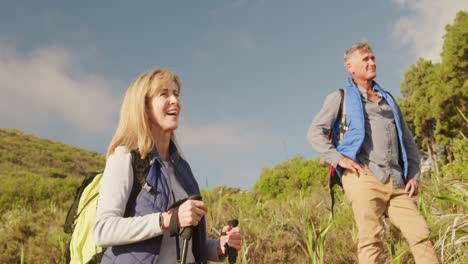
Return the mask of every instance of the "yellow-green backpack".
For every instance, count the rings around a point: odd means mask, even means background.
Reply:
[[[94,242],[93,237],[93,227],[98,201],[100,187],[103,174],[102,172],[89,174],[84,180],[82,184],[77,188],[74,201],[67,214],[64,226],[64,231],[70,234],[69,244],[65,250],[64,258],[66,263],[75,264],[89,264],[100,263],[105,249],[97,246]],[[130,196],[127,203],[125,217],[129,210],[129,205],[133,205],[142,187],[146,181],[146,177],[149,167],[149,156],[142,160],[138,151],[132,151],[132,163],[134,178],[134,182]]]

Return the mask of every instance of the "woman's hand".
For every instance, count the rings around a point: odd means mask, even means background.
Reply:
[[[241,247],[242,237],[239,227],[232,228],[228,225],[227,225],[225,226],[224,226],[222,231],[226,233],[226,235],[221,236],[220,239],[220,243],[218,247],[218,255],[225,255],[226,253],[225,251],[226,249],[224,245],[227,243],[229,247],[235,248],[238,252],[239,251]]]
[[[180,227],[197,226],[200,220],[207,212],[207,208],[202,201],[194,200],[188,200],[179,206],[178,213],[178,226]],[[161,221],[162,219],[162,229],[168,229],[171,221],[173,211],[172,209],[167,212],[162,212]]]
[[[206,214],[208,209],[207,208],[204,204],[203,201],[193,200],[187,200],[181,205],[180,206],[178,210],[178,226],[180,227],[197,226],[202,217]]]

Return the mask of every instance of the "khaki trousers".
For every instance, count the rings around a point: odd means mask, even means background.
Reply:
[[[382,216],[386,215],[395,226],[400,229],[402,234],[408,242],[412,253],[417,264],[422,264],[439,263],[431,244],[430,241],[418,244],[417,242],[429,236],[430,233],[425,220],[418,210],[415,199],[410,197],[403,189],[394,189],[392,183],[391,176],[384,185],[373,175],[369,172],[363,175],[357,175],[346,169],[343,175],[342,180],[344,191],[351,203],[355,219],[358,229],[358,253],[359,263],[382,263],[383,243],[381,239],[383,228],[383,221]]]

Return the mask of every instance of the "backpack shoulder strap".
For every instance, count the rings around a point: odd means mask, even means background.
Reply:
[[[341,98],[340,100],[340,104],[338,113],[338,117],[340,117],[342,113],[343,109],[344,99],[345,93],[344,89],[342,89],[340,88],[339,90]]]
[[[338,137],[338,142],[340,142],[343,140],[344,134],[348,129],[347,125],[346,124],[346,103],[345,96],[346,98],[346,93],[344,89],[339,89],[339,90],[341,94],[340,106],[339,110],[338,115],[341,119],[340,124],[340,129]]]
[[[128,216],[130,209],[134,204],[139,193],[146,182],[146,176],[149,170],[149,165],[150,159],[149,154],[145,159],[141,159],[140,151],[136,150],[131,150],[131,162],[133,170],[133,175],[134,179],[131,193],[127,202],[125,213],[125,216]]]
[[[144,159],[141,159],[140,151],[136,150],[132,150],[134,151],[131,151],[132,167],[133,167],[134,177],[137,181],[137,183],[143,186],[146,182],[146,175],[149,169],[150,155],[146,155],[148,156]]]

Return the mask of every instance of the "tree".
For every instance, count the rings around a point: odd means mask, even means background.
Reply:
[[[267,168],[263,169],[259,179],[255,184],[253,190],[268,198],[285,198],[303,193],[309,192],[316,188],[320,188],[327,185],[328,176],[326,168],[322,165],[318,159],[312,160],[308,160],[304,159],[300,156],[296,156],[289,160],[283,162],[272,168]]]
[[[432,161],[437,161],[436,152],[441,148],[451,161],[450,143],[461,132],[468,135],[468,127],[459,114],[457,107],[466,114],[468,98],[468,12],[460,11],[457,15],[453,25],[446,25],[446,34],[444,38],[443,50],[441,54],[442,60],[441,64],[434,64],[430,61],[420,59],[406,72],[404,80],[401,85],[401,92],[404,98],[400,100],[402,111],[416,136],[419,147],[426,150]],[[437,162],[433,162],[433,170],[438,174]]]
[[[468,100],[468,12],[460,11],[456,16],[454,23],[446,26],[446,32],[444,39],[443,50],[441,54],[442,59],[441,68],[441,79],[444,85],[443,91],[439,93],[435,100],[441,111],[437,115],[436,137],[437,143],[441,146],[448,146],[452,139],[461,132],[468,135],[468,126],[459,113],[457,107],[465,114],[468,110],[467,106]]]
[[[433,99],[440,89],[440,85],[438,73],[440,66],[439,64],[434,64],[430,61],[419,59],[416,64],[411,66],[410,70],[406,72],[404,80],[401,85],[401,92],[404,98],[399,100],[400,107],[414,135],[416,135],[416,142],[420,149],[426,149],[428,155],[432,161],[432,168],[437,174],[439,170],[437,163],[437,155],[436,157],[437,146],[435,136],[435,131],[437,122],[436,118],[440,109],[434,106]]]

